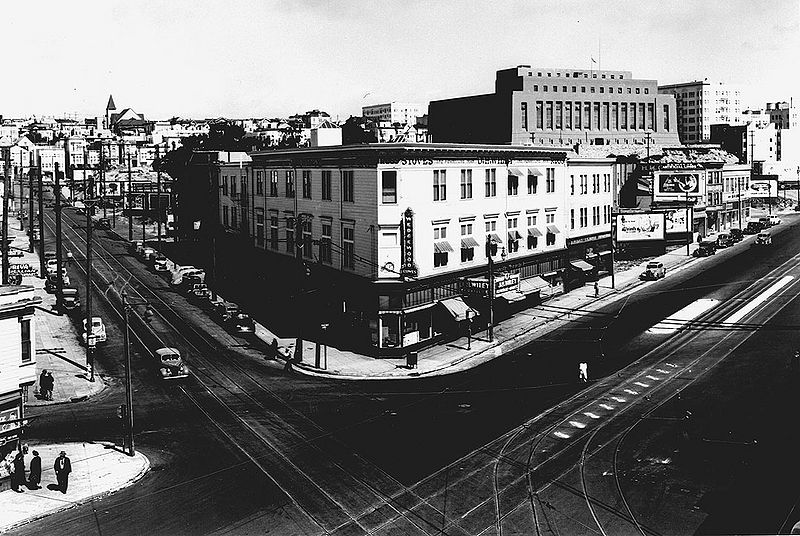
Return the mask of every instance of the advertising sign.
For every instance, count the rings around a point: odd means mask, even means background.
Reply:
[[[413,245],[413,235],[414,231],[413,224],[413,211],[409,208],[404,211],[401,223],[401,260],[400,275],[404,277],[416,277],[418,274],[418,269],[414,262]]]
[[[614,217],[617,219],[616,226],[616,241],[621,242],[644,241],[652,241],[665,240],[665,215],[662,211],[658,213],[650,212],[648,213],[619,214]]]
[[[703,197],[705,194],[705,178],[704,171],[700,170],[692,171],[662,171],[654,173],[654,200],[678,200],[685,199],[687,196],[691,198]]]
[[[776,180],[757,180],[750,180],[749,190],[748,194],[750,198],[767,198],[777,196],[778,188]]]
[[[687,225],[689,209],[682,208],[680,209],[674,209],[665,211],[665,231],[667,234],[676,233],[685,233],[687,230]]]

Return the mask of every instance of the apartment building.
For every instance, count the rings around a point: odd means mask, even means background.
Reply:
[[[371,105],[362,107],[362,116],[377,122],[385,121],[391,124],[400,123],[400,124],[415,125],[418,117],[421,117],[427,113],[427,107],[418,103],[405,103],[392,101],[384,104]]]
[[[711,125],[720,123],[737,124],[741,121],[742,110],[741,101],[741,90],[737,86],[718,82],[711,82],[706,79],[702,81],[695,81],[682,83],[659,85],[658,92],[663,95],[673,95],[676,102],[678,129],[681,143],[696,143],[707,142],[711,136]]]

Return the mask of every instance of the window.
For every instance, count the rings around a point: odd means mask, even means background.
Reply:
[[[385,204],[393,204],[397,203],[397,171],[391,170],[393,171],[382,171],[382,202]]]
[[[498,247],[496,242],[494,238],[486,237],[487,242],[486,245],[489,251],[489,254],[493,256],[496,255]],[[485,222],[485,229],[487,235],[492,234],[496,232],[496,228],[497,220],[489,220]]]
[[[228,180],[227,176],[223,176],[222,179],[222,191],[223,195],[228,196]]]
[[[230,193],[231,197],[235,197],[238,195],[237,192],[237,184],[235,180],[231,180],[230,183]],[[227,177],[223,177],[225,183],[229,182],[228,181]]]
[[[572,209],[570,211],[570,229],[574,229],[575,227],[575,211],[576,210]]]
[[[519,178],[515,175],[509,173],[508,175],[507,192],[509,196],[514,196],[518,195]]]
[[[433,201],[446,201],[446,170],[433,170]]]
[[[611,190],[611,175],[609,174],[604,174],[604,192],[610,192]]]
[[[446,266],[448,262],[448,252],[443,248],[435,247],[434,252],[434,267]],[[447,239],[447,226],[437,226],[433,228],[434,241],[442,241]]]
[[[355,268],[354,239],[354,227],[349,225],[343,224],[342,231],[343,248],[342,255],[342,264],[344,268],[353,269]]]
[[[518,230],[517,231],[518,218],[514,217],[507,219],[508,240],[507,249],[509,253],[517,252],[519,249],[519,240],[520,236]]]
[[[270,196],[274,197],[278,197],[278,171],[273,169],[270,173]]]
[[[240,179],[240,190],[242,195],[246,197],[247,197],[247,181],[246,177],[242,176]],[[234,180],[233,178],[232,176],[232,180]]]
[[[285,177],[285,195],[287,198],[291,198],[295,197],[294,176],[294,170],[287,170]]]
[[[302,255],[307,258],[313,258],[312,241],[312,222],[310,217],[305,217],[302,221]]]
[[[555,115],[555,129],[562,129],[563,127],[562,123],[563,107],[563,103],[559,101],[555,103],[555,107],[554,111]]]
[[[599,193],[600,191],[600,175],[598,174],[594,174],[592,175],[593,183],[593,188],[592,193]]]
[[[331,200],[332,188],[332,170],[322,170],[322,200]]]
[[[22,363],[28,363],[32,361],[31,342],[31,328],[30,319],[25,319],[20,321],[21,335],[21,359]]]
[[[264,246],[265,234],[264,224],[265,222],[264,213],[262,208],[258,208],[256,214],[256,242],[258,246]]]
[[[264,195],[264,175],[263,177],[264,172],[259,169],[256,173],[256,195]]]
[[[347,202],[354,202],[354,170],[347,170],[342,172],[342,201]]]
[[[496,168],[485,169],[485,197],[496,197]]]
[[[579,224],[582,229],[588,225],[588,209],[585,207],[579,209],[580,219],[580,220]]]
[[[576,176],[572,175],[570,177],[570,195],[575,195],[575,177]]]
[[[545,128],[549,129],[553,129],[553,102],[549,101],[546,103],[545,114]]]
[[[286,228],[285,233],[286,241],[285,239],[286,252],[292,255],[296,254],[295,253],[295,222],[294,218],[288,217],[290,218],[286,218]]]
[[[537,194],[538,184],[538,176],[534,174],[529,173],[527,177],[527,184],[528,194],[533,195]]]
[[[536,101],[536,108],[535,112],[536,114],[536,129],[543,129],[543,101]]]
[[[311,187],[312,185],[311,170],[302,170],[302,195],[304,199],[312,199],[312,191]]]
[[[279,246],[278,247],[279,238],[278,219],[277,215],[270,217],[270,247],[277,250]]]
[[[472,169],[462,169],[461,172],[460,195],[461,199],[472,199]]]
[[[237,209],[235,206],[231,208],[231,227],[236,228],[238,224]]]
[[[490,220],[485,222],[485,229],[487,233],[495,232],[496,230],[496,220]]]
[[[331,245],[332,241],[332,223],[329,221],[322,221],[322,229],[320,242],[319,246],[321,263],[332,264],[332,249]]]
[[[546,168],[546,193],[551,193],[555,192],[555,168]]]
[[[528,119],[527,102],[521,102],[521,126],[523,130],[527,130],[528,128]]]
[[[222,207],[223,211],[223,226],[227,228],[228,226],[229,228],[229,208],[228,206],[224,206]]]

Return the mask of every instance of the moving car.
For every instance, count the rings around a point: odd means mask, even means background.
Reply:
[[[46,270],[48,273],[53,272],[54,274],[57,270],[58,264],[57,259],[53,258],[52,259],[46,260],[45,266]]]
[[[189,368],[184,362],[178,349],[169,347],[166,347],[156,350],[155,355],[158,360],[159,370],[162,379],[166,380],[186,378],[189,376]]]
[[[246,313],[239,311],[230,317],[226,324],[231,330],[237,333],[254,333],[255,329],[255,324],[252,318]]]
[[[139,255],[142,261],[148,264],[152,258],[155,257],[156,253],[155,249],[148,247],[143,247]]]
[[[94,338],[94,343],[106,342],[107,337],[106,334],[106,329],[101,318],[99,317],[92,317],[92,334]],[[82,339],[85,344],[87,341],[86,319],[83,319],[83,328]]]
[[[167,258],[162,255],[158,254],[153,257],[152,262],[152,267],[153,271],[158,272],[165,272],[169,271],[167,262]]]
[[[142,245],[142,241],[138,240],[136,240],[129,243],[128,250],[130,254],[138,254],[139,249]]]
[[[111,229],[111,223],[109,219],[107,218],[98,218],[100,219],[94,221],[93,226],[95,229],[102,230],[106,230]]]
[[[239,308],[237,304],[222,301],[215,304],[213,310],[213,315],[216,320],[222,323],[226,322],[239,312]]]
[[[60,302],[63,309],[68,310],[74,310],[80,307],[81,302],[78,289],[73,287],[64,287],[62,290]]]
[[[646,265],[646,269],[640,275],[640,279],[645,281],[650,280],[656,280],[665,277],[665,269],[662,263],[657,261],[651,261]]]
[[[716,254],[717,244],[715,241],[705,240],[699,243],[698,247],[692,254],[696,257],[704,257]]]
[[[199,283],[201,284],[193,284],[190,291],[189,298],[193,301],[197,302],[210,301],[212,294],[210,290],[205,284]]]
[[[772,245],[772,241],[771,234],[767,231],[760,231],[756,237],[754,244],[755,246],[759,246]]]

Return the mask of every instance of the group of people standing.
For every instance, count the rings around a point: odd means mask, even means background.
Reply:
[[[25,486],[32,490],[36,490],[41,488],[42,464],[41,458],[36,450],[32,451],[33,456],[30,461],[28,478],[26,480],[26,475],[24,455],[27,451],[27,447],[23,447],[17,454],[13,462],[13,472],[11,476],[11,487],[15,492],[22,493]],[[71,472],[71,461],[66,455],[66,451],[61,451],[54,463],[54,468],[57,484],[57,489],[65,495],[68,485],[69,475]]]
[[[54,383],[54,379],[51,372],[45,369],[40,373],[39,382],[40,396],[45,400],[52,400],[53,391]]]

